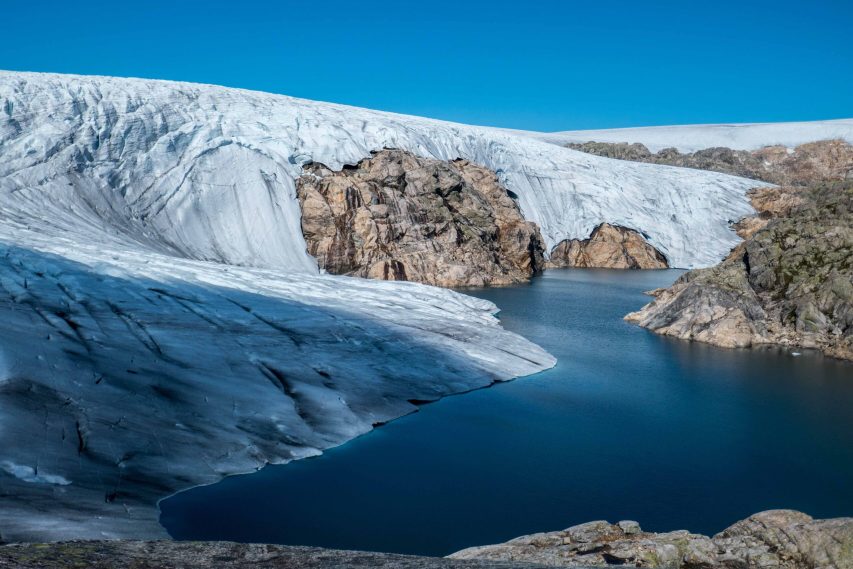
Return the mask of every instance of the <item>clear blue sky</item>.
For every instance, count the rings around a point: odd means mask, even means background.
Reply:
[[[853,117],[853,0],[573,1],[440,0],[415,2],[378,0],[232,1],[16,1],[6,3],[0,11],[0,69],[162,78],[221,84],[471,123],[541,130],[555,130],[686,123],[803,120]]]

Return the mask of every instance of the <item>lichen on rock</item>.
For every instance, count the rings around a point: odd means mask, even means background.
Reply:
[[[757,229],[720,264],[711,268],[691,271],[683,275],[670,288],[654,291],[655,300],[638,311],[627,315],[626,319],[661,334],[706,342],[726,347],[745,347],[769,343],[819,349],[828,355],[853,360],[853,182],[836,182],[797,191],[795,202],[772,211],[768,209],[760,213],[768,215],[765,226]],[[777,207],[779,198],[768,201]]]
[[[742,569],[755,568],[794,569],[850,569],[853,565],[853,518],[815,520],[803,513],[789,510],[775,510],[756,514],[731,526],[712,538],[682,530],[663,533],[643,532],[635,521],[613,524],[603,521],[585,523],[561,531],[523,536],[501,544],[470,548],[451,555],[454,559],[508,560],[541,564],[554,567],[570,567],[614,565],[655,569]]]

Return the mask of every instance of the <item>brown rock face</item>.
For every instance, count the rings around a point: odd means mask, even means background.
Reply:
[[[449,556],[456,559],[511,560],[517,562],[531,562],[556,567],[573,567],[614,565],[655,569],[853,569],[853,518],[840,518],[828,520],[814,520],[803,513],[787,510],[761,512],[737,523],[711,538],[683,531],[660,533],[643,532],[636,522],[625,521],[614,524],[602,521],[586,523],[561,531],[523,536],[501,544],[467,549]]]
[[[803,195],[804,188],[797,186],[784,186],[780,187],[765,187],[752,189],[748,193],[751,204],[757,211],[756,215],[746,217],[734,224],[734,228],[741,238],[746,239],[765,227],[771,219],[789,216],[794,209],[804,203]]]
[[[753,151],[734,150],[727,148],[709,148],[690,153],[681,153],[672,147],[653,154],[642,144],[588,142],[567,144],[568,148],[611,158],[715,171],[736,175],[781,185],[792,185],[799,186],[828,181],[838,181],[853,178],[853,146],[842,140],[825,140],[801,145],[792,150],[781,146],[772,146]]]
[[[407,280],[442,286],[469,286],[502,285],[525,281],[544,268],[542,239],[537,226],[524,220],[517,205],[493,172],[463,160],[449,162],[422,158],[397,150],[382,150],[357,164],[335,172],[320,164],[309,165],[297,182],[297,193],[302,209],[302,227],[309,253],[317,259],[320,267],[331,273],[389,280]]]
[[[669,267],[665,256],[647,242],[641,234],[634,230],[619,226],[603,223],[594,229],[589,238],[582,240],[574,239],[562,241],[552,250],[548,266],[555,268],[567,267],[588,268],[641,269],[660,269]]]
[[[853,146],[842,140],[827,140],[800,145],[790,152],[784,147],[767,147],[752,152],[752,156],[761,162],[762,167],[768,172],[768,181],[782,185],[790,185],[803,186],[815,183],[853,179]]]

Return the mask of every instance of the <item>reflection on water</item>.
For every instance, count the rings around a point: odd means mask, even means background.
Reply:
[[[637,519],[648,530],[686,529],[710,534],[751,513],[770,508],[797,508],[819,518],[853,514],[853,365],[808,353],[796,358],[784,350],[726,350],[659,337],[622,321],[622,316],[648,301],[641,291],[672,283],[677,271],[626,272],[585,270],[551,271],[526,286],[465,291],[497,303],[504,326],[542,345],[559,359],[557,367],[541,374],[437,402],[319,457],[227,479],[215,485],[189,490],[161,503],[163,524],[175,538],[268,542],[441,555],[472,545],[499,542],[521,534],[557,529],[595,519]]]

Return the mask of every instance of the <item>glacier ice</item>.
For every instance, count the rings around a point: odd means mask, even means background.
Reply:
[[[728,223],[752,211],[743,193],[756,182],[720,174],[607,160],[507,132],[221,87],[147,80],[0,72],[0,466],[0,540],[162,536],[155,501],[177,490],[264,465],[313,455],[414,409],[413,401],[430,400],[541,370],[555,364],[549,353],[500,327],[494,305],[458,293],[410,283],[381,282],[321,275],[305,250],[293,182],[311,159],[338,169],[386,146],[440,159],[463,157],[495,170],[518,197],[523,214],[539,224],[549,247],[567,237],[584,237],[602,220],[639,229],[678,267],[714,264],[737,240]]]
[[[4,364],[0,384],[0,531],[4,539],[27,540],[163,536],[157,521],[156,501],[178,490],[229,475],[316,454],[415,409],[411,401],[427,401],[551,367],[555,361],[545,351],[500,327],[492,304],[451,291],[416,284],[299,274],[292,275],[279,270],[243,268],[135,251],[99,250],[82,247],[65,256],[4,244],[0,249],[0,350]]]
[[[334,169],[358,162],[375,149],[396,148],[437,159],[465,158],[496,172],[515,195],[525,217],[539,224],[548,249],[567,238],[586,238],[594,227],[605,221],[643,231],[673,266],[689,268],[716,264],[738,241],[729,223],[753,211],[744,195],[756,182],[723,174],[611,160],[574,151],[509,132],[234,89],[161,81],[0,72],[0,98],[6,116],[0,130],[3,160],[0,164],[0,189],[3,211],[29,225],[33,210],[43,211],[42,231],[125,243],[187,258],[316,273],[315,262],[305,253],[293,181],[307,160],[319,161]]]

